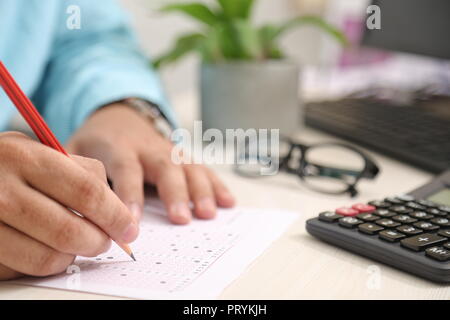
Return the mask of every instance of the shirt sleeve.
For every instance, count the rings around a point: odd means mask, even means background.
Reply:
[[[49,125],[61,141],[65,142],[93,111],[102,106],[115,101],[130,97],[141,98],[156,104],[167,119],[174,125],[176,121],[161,87],[158,75],[150,68],[149,60],[140,53],[135,37],[130,29],[124,12],[115,0],[94,1],[90,0],[63,0],[61,4],[55,30],[54,41],[51,54],[41,84],[34,97],[36,104],[44,116]],[[79,28],[69,28],[67,24],[70,15],[67,10],[70,6],[79,10]]]

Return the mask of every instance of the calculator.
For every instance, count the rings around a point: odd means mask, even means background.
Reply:
[[[440,283],[450,283],[450,170],[440,175],[427,184],[406,194],[373,200],[367,203],[358,203],[324,212],[306,222],[306,229],[312,235],[326,242],[418,276]]]

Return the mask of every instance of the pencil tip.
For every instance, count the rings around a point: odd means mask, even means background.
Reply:
[[[131,253],[130,256],[135,262],[136,260],[136,259],[133,253]]]

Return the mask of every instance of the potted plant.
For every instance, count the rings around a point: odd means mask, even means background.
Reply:
[[[201,74],[201,112],[204,129],[216,128],[221,130],[239,128],[253,128],[280,129],[281,134],[292,134],[300,125],[301,111],[298,93],[299,70],[297,64],[286,58],[278,44],[280,37],[293,28],[304,25],[313,25],[319,27],[342,43],[346,42],[345,37],[340,31],[317,16],[301,16],[290,20],[280,25],[269,24],[255,27],[250,19],[255,0],[216,0],[212,6],[201,3],[174,3],[164,6],[161,10],[165,12],[176,12],[184,14],[198,21],[201,25],[201,31],[182,35],[171,49],[154,61],[154,66],[158,68],[176,61],[191,52],[197,52],[202,57]]]

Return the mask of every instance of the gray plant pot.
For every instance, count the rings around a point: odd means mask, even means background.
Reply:
[[[237,62],[217,64],[202,64],[201,69],[201,112],[203,124],[203,129],[216,128],[220,130],[241,128],[246,129],[250,128],[261,129],[280,129],[280,134],[291,135],[301,126],[302,120],[301,106],[298,93],[299,85],[299,70],[296,64],[286,60],[272,60],[265,62]]]

